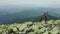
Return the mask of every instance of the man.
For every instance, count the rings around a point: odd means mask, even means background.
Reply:
[[[48,16],[48,12],[49,11],[45,12],[43,16],[44,16],[44,20],[47,21]]]

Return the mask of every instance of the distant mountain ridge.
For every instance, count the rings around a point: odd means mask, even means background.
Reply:
[[[31,21],[34,22],[39,22],[39,21],[42,17],[44,20],[44,16],[40,15],[42,16],[30,17],[26,18],[28,17],[22,18],[17,18],[10,21],[9,23],[22,23]],[[55,17],[50,15],[49,14],[47,19],[50,20],[56,20],[60,19],[60,18]]]
[[[35,21],[38,21],[40,16],[41,17],[46,10],[45,8],[43,10],[42,8],[39,9],[39,8],[37,9],[35,8],[35,9],[24,10],[20,12],[10,13],[9,12],[2,12],[2,11],[0,11],[0,23],[7,23],[11,21],[14,21],[14,19],[19,19],[19,20],[16,20],[20,22],[20,21],[22,22],[23,21],[24,22],[24,21],[34,21],[35,20]],[[49,17],[50,20],[51,18],[53,19],[54,17],[57,17],[57,15],[56,16],[53,16],[53,13],[52,12],[50,12],[50,14],[49,14],[50,16]],[[18,10],[15,10],[18,11]],[[53,11],[51,10],[51,11]],[[52,17],[53,16],[53,18]],[[55,11],[55,10],[54,11]],[[52,16],[51,16],[52,15]],[[59,16],[59,15],[58,16]],[[50,17],[51,17],[51,18]],[[57,18],[56,18],[57,19]],[[25,20],[24,20],[25,19]]]

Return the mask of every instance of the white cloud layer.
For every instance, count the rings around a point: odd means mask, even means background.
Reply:
[[[0,0],[0,5],[19,5],[24,4],[22,5],[27,4],[28,6],[28,4],[40,6],[60,6],[60,0]]]

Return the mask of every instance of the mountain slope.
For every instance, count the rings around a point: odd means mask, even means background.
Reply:
[[[17,18],[9,21],[9,23],[22,23],[31,21],[34,22],[38,22],[42,20],[44,20],[44,16],[37,16],[35,17],[30,17],[26,18],[28,17],[22,18]],[[58,20],[59,18],[49,15],[48,14],[47,20]]]
[[[40,17],[41,15],[43,15],[44,12],[47,11],[45,8],[32,8],[32,9],[22,10],[22,11],[16,10],[16,11],[15,10],[13,11],[11,10],[12,12],[9,11],[5,11],[5,10],[0,10],[0,23],[8,23],[10,20],[13,20],[18,18],[18,19],[22,19],[23,21],[24,19],[28,19],[33,17],[37,17],[37,16]],[[56,14],[54,14],[54,12],[55,10],[52,11],[51,9],[48,9],[49,12],[50,12],[49,14],[54,16],[55,15],[55,17],[57,17],[57,15]],[[36,18],[35,20],[37,20]],[[51,18],[48,18],[51,19]],[[57,11],[57,9],[56,10]],[[12,9],[12,8],[11,8]],[[50,10],[50,11],[49,10]],[[15,11],[15,12],[14,11]],[[12,13],[13,12],[13,13]],[[59,15],[58,15],[59,16]],[[51,17],[52,17],[52,16]],[[53,17],[54,18],[54,17]],[[59,17],[60,18],[60,17]],[[31,19],[30,20],[31,20]],[[19,21],[20,21],[20,20]]]
[[[4,15],[0,16],[0,23],[8,23],[8,21],[18,18],[32,17],[37,16],[43,15],[41,14],[44,13],[39,10],[38,11],[36,10],[37,11],[33,10],[25,10],[21,12],[11,13],[13,14],[7,13],[5,14],[7,15]]]

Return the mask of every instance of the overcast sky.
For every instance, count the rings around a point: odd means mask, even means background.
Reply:
[[[49,6],[47,7],[52,6],[56,6],[60,7],[60,0],[0,0],[0,4],[1,6],[4,5],[30,5],[43,6]]]

